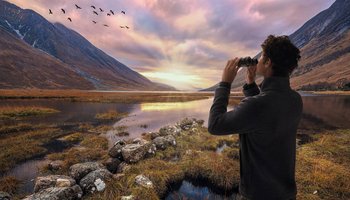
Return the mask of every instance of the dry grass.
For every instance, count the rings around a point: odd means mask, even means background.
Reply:
[[[334,132],[327,132],[317,135],[318,140],[314,142],[305,145],[297,151],[297,157],[296,175],[298,191],[298,199],[327,199],[331,200],[336,199],[350,199],[350,173],[349,169],[350,163],[350,130],[338,130]]]
[[[59,112],[60,111],[50,108],[41,107],[33,106],[19,106],[13,107],[8,106],[4,107],[0,107],[0,119],[15,119],[29,116],[33,116],[46,114]]]
[[[125,117],[129,114],[125,112],[119,112],[114,110],[110,110],[110,111],[104,113],[100,113],[96,114],[95,118],[97,119],[104,120],[113,120]]]
[[[101,92],[95,91],[73,90],[37,90],[33,89],[25,90],[18,89],[20,90],[0,90],[0,99],[19,99],[42,98],[54,98],[65,99],[73,101],[103,102],[124,103],[156,102],[183,102],[204,99],[214,96],[212,92],[197,92],[191,93],[171,92],[167,93],[163,92]]]
[[[43,155],[47,152],[47,148],[41,147],[45,144],[49,142],[53,139],[59,137],[64,133],[60,129],[48,128],[39,130],[24,132],[18,135],[12,136],[11,135],[0,140],[0,173],[8,170],[16,164],[31,158]]]
[[[6,192],[12,195],[13,193],[14,195],[16,191],[21,182],[14,177],[12,176],[5,176],[7,177],[2,177],[0,180],[0,191]]]

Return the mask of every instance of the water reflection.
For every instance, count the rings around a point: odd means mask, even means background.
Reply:
[[[228,196],[217,194],[210,190],[210,188],[203,186],[195,185],[190,182],[186,181],[183,181],[179,189],[173,188],[176,190],[171,191],[165,199],[166,200],[181,200],[185,199],[192,200],[224,200],[235,199],[235,194],[232,194]]]

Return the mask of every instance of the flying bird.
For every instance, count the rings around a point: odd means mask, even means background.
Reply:
[[[127,27],[126,25],[125,28],[129,29],[128,25]]]
[[[110,27],[106,24],[104,24],[105,27]]]
[[[101,12],[103,12],[105,11],[101,8],[99,8]]]
[[[122,14],[126,14],[125,11],[121,11]]]
[[[91,8],[96,9],[96,7],[92,5]]]
[[[107,13],[107,16],[111,16],[111,14],[109,13]]]
[[[76,4],[75,3],[76,9],[83,9],[80,7]]]
[[[64,14],[67,12],[63,9],[60,10],[64,13],[62,14]]]
[[[124,26],[120,26],[120,28],[126,28]]]
[[[111,14],[115,15],[113,11],[111,10],[110,9]]]
[[[49,14],[53,14],[51,9],[49,9]]]
[[[71,22],[72,22],[72,20],[69,16],[67,19]]]
[[[95,24],[98,22],[95,21],[91,21]]]
[[[99,14],[95,11],[92,12],[97,15]]]

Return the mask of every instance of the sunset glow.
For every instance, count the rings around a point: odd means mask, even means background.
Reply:
[[[95,0],[90,1],[78,0],[74,1],[66,0],[49,1],[45,0],[10,0],[8,1],[26,9],[32,9],[53,23],[58,22],[79,33],[96,46],[119,61],[153,81],[170,85],[182,90],[190,90],[210,87],[220,81],[222,72],[228,59],[235,57],[254,56],[259,53],[261,43],[269,34],[282,35],[292,33],[303,25],[308,20],[316,14],[330,6],[335,0],[312,0],[308,1],[298,0],[223,0],[219,1],[203,0],[131,0],[127,1]],[[92,13],[91,5],[102,8],[106,11],[97,16]],[[115,11],[116,15],[109,16],[105,15],[110,10]],[[64,16],[60,10],[63,7],[67,12]],[[77,4],[83,9],[77,10],[73,4]],[[54,15],[49,15],[48,9],[52,9]],[[73,22],[68,22],[67,17],[72,18]],[[120,28],[120,26],[127,26],[131,29]],[[120,14],[122,10],[126,11],[126,15]],[[92,24],[93,19],[98,24]],[[108,24],[108,28],[102,24]]]

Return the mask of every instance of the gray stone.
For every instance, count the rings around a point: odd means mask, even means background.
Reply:
[[[115,158],[119,158],[117,159],[121,160],[123,159],[121,151],[122,151],[122,149],[126,144],[127,143],[123,140],[118,140],[109,151],[109,153],[108,153],[110,157]]]
[[[133,200],[136,198],[132,195],[128,195],[130,196],[123,196],[122,195],[121,200]]]
[[[118,160],[120,159],[114,158],[109,158],[104,164],[108,170],[112,173],[116,173],[119,165],[122,161]]]
[[[11,198],[10,194],[9,194],[6,192],[0,191],[0,200],[10,200]]]
[[[140,138],[136,138],[134,139],[133,139],[132,143],[134,144],[138,144],[143,145],[147,143],[148,143],[148,141],[144,139]]]
[[[144,158],[147,153],[149,150],[152,144],[149,142],[148,142],[144,144],[129,144],[125,146],[122,150],[123,159],[127,162],[130,163],[136,163]]]
[[[83,193],[79,185],[75,185],[71,187],[52,187],[44,189],[39,192],[26,197],[24,200],[74,200],[79,199],[82,197]]]
[[[53,161],[48,164],[48,169],[52,171],[56,171],[62,169],[62,168],[64,164],[65,163],[61,160],[56,160],[58,161]]]
[[[141,175],[136,176],[135,179],[135,183],[141,186],[148,188],[153,188],[153,184],[148,177],[145,176],[141,174]]]
[[[160,128],[159,133],[160,136],[165,136],[172,135],[177,136],[175,135],[180,135],[181,131],[181,129],[177,126],[171,126],[170,125]]]
[[[96,170],[91,172],[84,177],[80,180],[79,184],[85,193],[93,193],[96,191],[102,191],[105,189],[106,185],[105,181],[113,177],[112,176],[112,175],[108,170],[104,169],[98,169]]]
[[[75,179],[77,181],[79,181],[85,176],[92,171],[94,171],[98,169],[102,169],[105,168],[101,163],[93,162],[88,162],[84,163],[79,163],[71,166],[69,170],[69,175]]]
[[[38,177],[37,177],[35,182],[34,191],[35,193],[47,188],[54,187],[70,187],[76,184],[76,181],[70,177],[69,176],[59,175],[48,175],[50,176]]]
[[[174,136],[170,135],[164,137],[162,136],[158,137],[153,140],[153,144],[155,144],[157,149],[160,149],[165,150],[168,146],[172,145],[176,146],[176,140]]]

